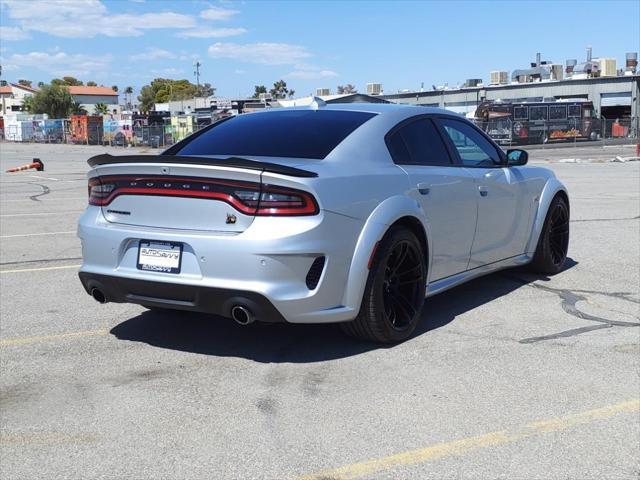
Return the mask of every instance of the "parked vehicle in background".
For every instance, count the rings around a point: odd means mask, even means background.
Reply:
[[[475,113],[475,117],[479,126],[499,144],[534,144],[568,140],[596,140],[601,134],[601,121],[595,116],[593,103],[589,101],[572,100],[571,101],[535,102],[518,103],[514,102],[484,102],[479,105]]]
[[[244,325],[255,321],[303,323],[340,322],[348,334],[382,343],[406,340],[418,325],[425,296],[437,294],[471,279],[504,268],[528,264],[539,273],[554,274],[562,270],[569,242],[569,199],[566,189],[548,168],[527,166],[527,152],[519,150],[502,151],[487,135],[470,122],[448,111],[431,108],[375,104],[325,105],[319,100],[309,108],[277,109],[229,117],[195,133],[158,156],[97,156],[89,160],[89,205],[79,221],[78,234],[82,242],[83,262],[79,275],[85,290],[100,302],[130,302],[156,309],[190,310],[227,316]]]

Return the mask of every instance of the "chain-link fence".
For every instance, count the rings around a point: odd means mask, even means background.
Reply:
[[[548,145],[585,142],[599,142],[603,145],[614,143],[625,144],[636,143],[640,137],[640,117],[618,119],[598,118],[568,118],[561,120],[515,120],[508,116],[486,119],[471,119],[475,124],[484,131],[498,143],[504,146],[529,145]]]
[[[173,122],[176,124],[134,125],[116,120],[106,120],[102,122],[92,121],[90,116],[80,120],[72,119],[22,121],[6,124],[0,130],[0,139],[6,141],[28,143],[60,143],[82,145],[100,145],[117,147],[146,146],[153,148],[166,148],[207,126],[211,122]]]
[[[211,123],[211,119],[182,116],[167,118],[164,123],[145,125],[138,122],[105,119],[88,116],[76,116],[71,119],[53,119],[9,122],[4,124],[0,132],[0,138],[5,141],[43,143],[61,143],[85,145],[100,145],[117,147],[142,146],[161,149],[166,148],[207,126]],[[568,118],[561,120],[516,120],[509,116],[487,119],[471,119],[476,125],[503,147],[538,145],[542,147],[571,143],[575,144],[587,142],[595,146],[634,144],[640,140],[640,117],[614,119],[604,118]]]

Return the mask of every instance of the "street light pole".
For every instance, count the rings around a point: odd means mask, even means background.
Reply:
[[[196,83],[198,88],[200,87],[199,76],[200,78],[200,73],[199,69],[202,65],[199,61],[195,61],[197,62],[194,62],[194,74],[196,77]]]

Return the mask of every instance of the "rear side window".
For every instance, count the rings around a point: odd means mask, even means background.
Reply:
[[[396,164],[407,164],[433,166],[451,166],[451,160],[441,137],[436,128],[431,120],[424,118],[412,122],[401,127],[388,139],[388,147]]]
[[[277,110],[272,112],[240,115],[217,124],[205,132],[188,141],[178,150],[171,153],[182,155],[290,157],[313,159],[323,159],[341,142],[357,128],[373,117],[375,113],[347,111],[323,110]]]

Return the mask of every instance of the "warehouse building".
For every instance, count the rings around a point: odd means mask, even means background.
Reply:
[[[439,107],[463,114],[474,112],[479,104],[485,101],[538,102],[549,99],[563,100],[568,99],[584,99],[592,102],[597,116],[610,119],[636,117],[640,116],[640,74],[630,76],[606,77],[514,84],[464,87],[457,89],[424,91],[420,92],[405,92],[381,96],[381,98],[397,103]]]
[[[481,79],[470,79],[460,88],[434,87],[429,91],[405,91],[394,94],[381,95],[381,98],[398,103],[440,107],[463,114],[473,114],[479,104],[486,101],[503,102],[536,102],[560,100],[584,100],[592,102],[597,116],[611,119],[636,117],[640,116],[640,76],[637,70],[637,52],[626,53],[625,69],[617,69],[615,58],[592,58],[591,47],[587,47],[586,61],[579,63],[574,59],[566,60],[564,70],[562,65],[543,60],[540,52],[536,56],[536,60],[526,68],[513,70],[509,84],[507,71],[491,71],[489,85],[484,85]]]

